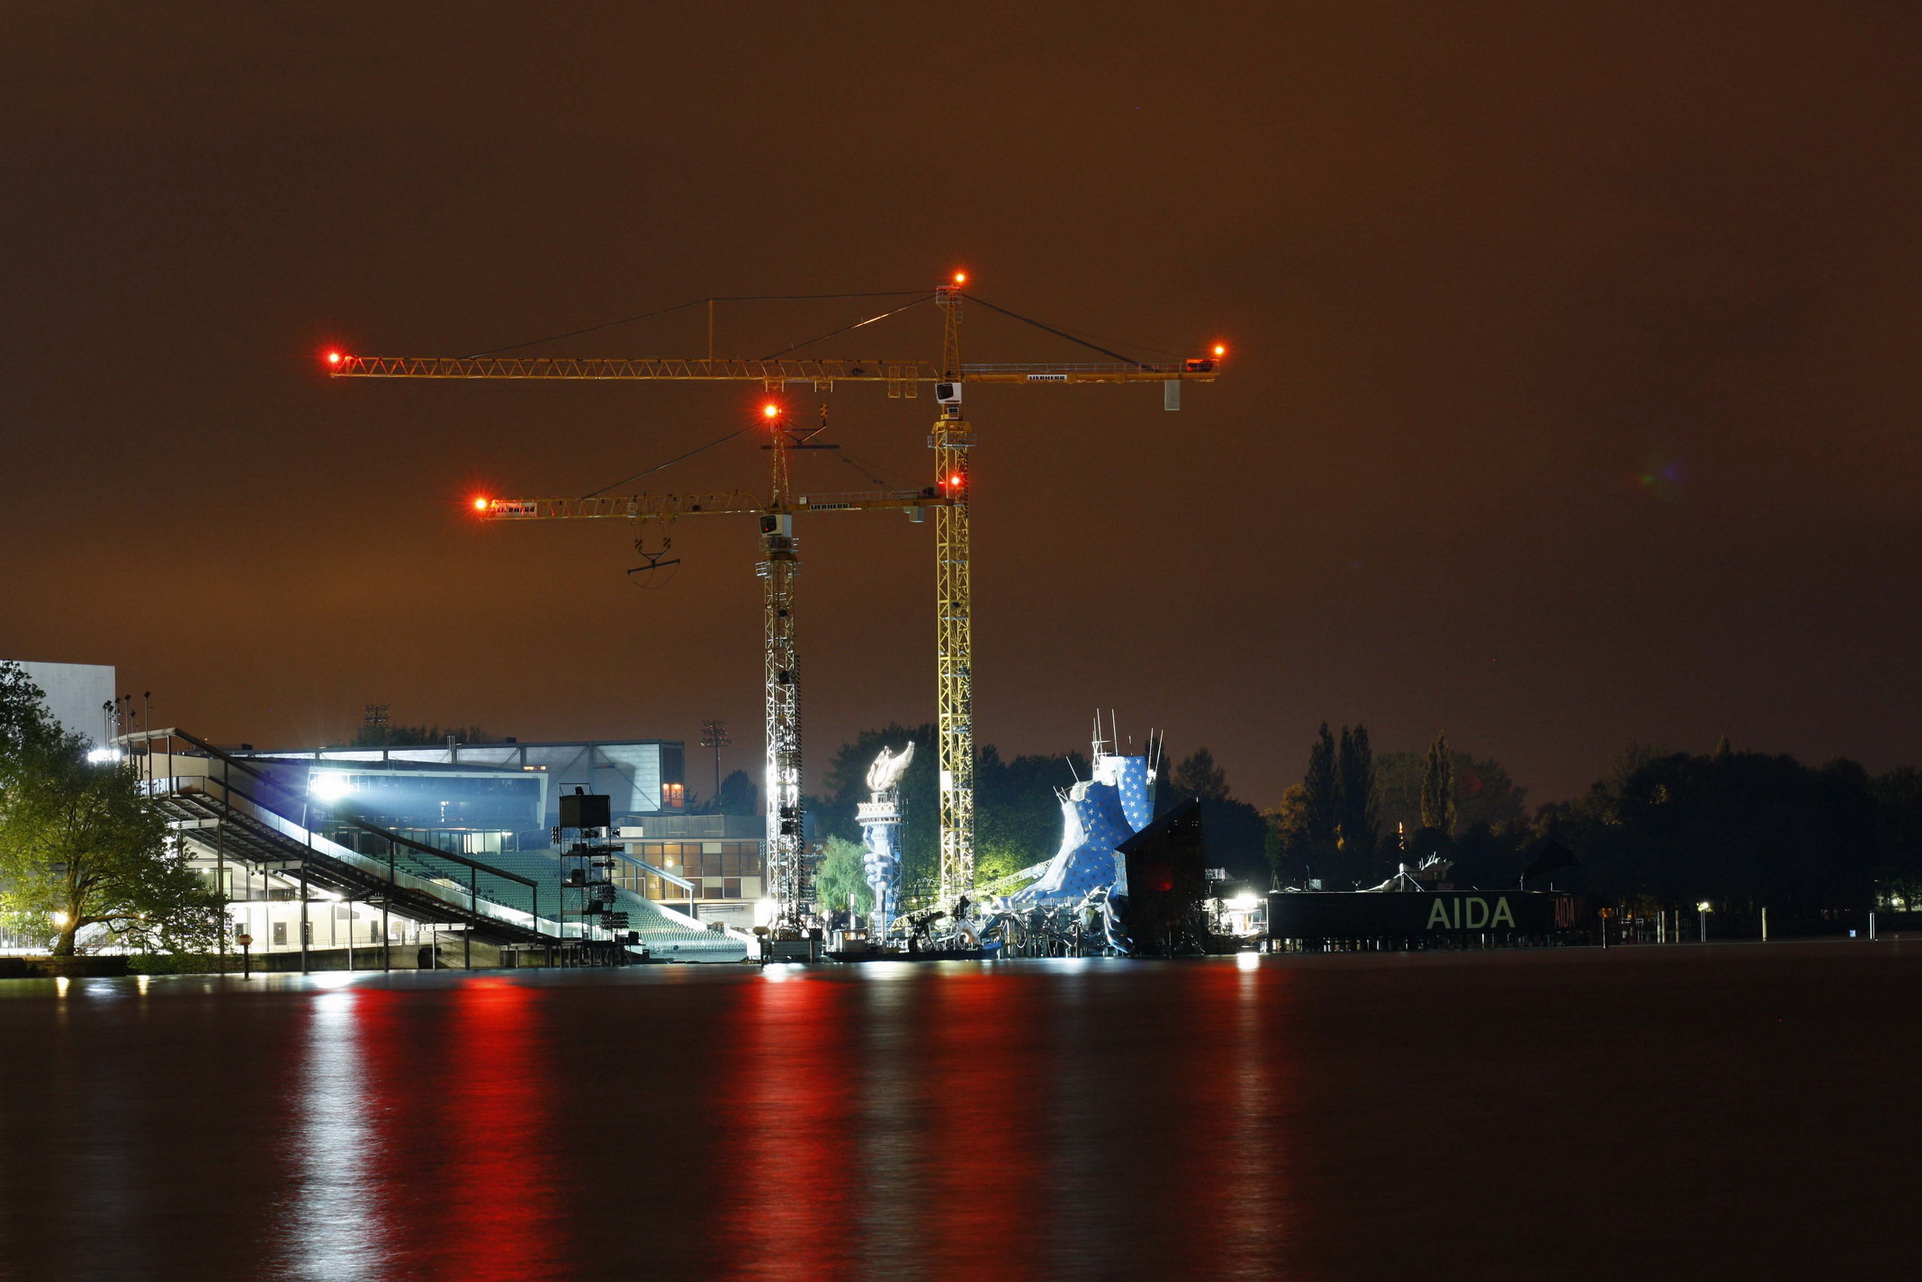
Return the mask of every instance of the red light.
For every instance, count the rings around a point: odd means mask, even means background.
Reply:
[[[770,402],[765,404],[762,410],[764,417],[771,420],[779,416],[781,411],[778,404]]]
[[[1224,344],[1218,343],[1214,345],[1213,353],[1217,358],[1225,356],[1227,348]]]
[[[327,359],[330,364],[339,364],[343,358],[342,354],[337,351],[332,351],[327,354]]]
[[[483,497],[473,499],[473,507],[476,512],[484,512],[488,510],[490,506],[490,500]]]
[[[957,487],[963,483],[963,477],[959,474],[955,474],[949,478],[949,485]]]
[[[958,286],[966,283],[968,275],[964,272],[956,272],[953,278],[954,284]]]

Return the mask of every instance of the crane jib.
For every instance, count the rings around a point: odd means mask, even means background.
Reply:
[[[330,359],[329,375],[338,378],[492,379],[563,381],[747,381],[766,385],[805,384],[826,388],[839,381],[878,382],[905,389],[924,383],[954,381],[929,362],[832,359],[716,359],[342,356]],[[1098,362],[972,363],[963,366],[960,382],[1044,384],[1212,381],[1220,372],[1215,359],[1197,358],[1177,362],[1149,363]]]

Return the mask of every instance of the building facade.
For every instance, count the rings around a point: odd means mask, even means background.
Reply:
[[[103,745],[120,730],[112,724],[116,671],[112,665],[18,661],[28,678],[42,690],[47,710],[67,731],[81,735],[96,745]]]
[[[382,826],[437,848],[470,855],[552,849],[551,832],[559,822],[559,796],[576,788],[609,795],[617,826],[682,812],[684,745],[677,740],[474,744],[256,751],[240,754],[265,763],[292,786],[304,787],[317,801],[332,804],[351,797],[355,809]]]
[[[761,816],[663,814],[619,826],[616,837],[631,857],[616,868],[616,880],[636,893],[690,913],[698,919],[746,929],[756,924],[756,903],[766,897],[766,819]]]

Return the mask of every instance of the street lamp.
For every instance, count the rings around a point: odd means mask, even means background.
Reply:
[[[1700,927],[1700,942],[1706,943],[1707,937],[1707,926],[1708,916],[1712,910],[1712,904],[1708,901],[1701,901],[1697,903]]]

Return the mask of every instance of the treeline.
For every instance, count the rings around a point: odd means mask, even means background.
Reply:
[[[1735,751],[1725,741],[1703,755],[1634,746],[1622,752],[1610,774],[1573,801],[1545,803],[1530,814],[1521,790],[1497,762],[1474,758],[1438,738],[1425,754],[1393,753],[1373,758],[1365,727],[1332,733],[1325,723],[1310,748],[1304,779],[1287,790],[1281,806],[1267,813],[1270,857],[1279,883],[1349,889],[1381,883],[1403,863],[1415,866],[1434,854],[1453,862],[1450,880],[1459,885],[1514,886],[1532,861],[1553,845],[1572,854],[1576,863],[1556,870],[1553,884],[1613,900],[1682,905],[1708,900],[1727,910],[1752,911],[1764,905],[1792,914],[1913,905],[1922,889],[1922,773],[1909,766],[1873,777],[1857,763],[1842,758],[1814,768],[1787,756]]]

